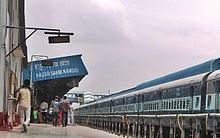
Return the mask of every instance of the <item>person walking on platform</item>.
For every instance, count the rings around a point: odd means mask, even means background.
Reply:
[[[70,103],[68,115],[68,125],[73,126],[74,124],[74,112],[73,105]]]
[[[122,116],[122,122],[123,126],[122,124],[123,130],[122,128],[123,132],[123,136],[124,138],[126,134],[127,136],[128,131],[127,133],[128,129],[129,126],[128,125],[128,120],[127,115],[123,115],[125,116]]]
[[[68,112],[70,104],[70,103],[67,98],[67,96],[64,96],[62,101],[60,103],[60,108],[62,112],[62,126],[65,127],[67,126],[68,120]]]
[[[50,106],[52,109],[53,124],[55,126],[57,126],[58,119],[59,107],[60,106],[59,97],[57,96],[56,95],[54,101],[53,99]]]
[[[29,85],[30,85],[30,81],[28,80],[24,80],[23,84],[17,91],[16,95],[16,99],[19,105],[19,110],[21,122],[22,127],[23,125],[23,130],[20,132],[27,132],[27,125],[28,125],[30,121],[31,111],[31,92],[32,90]]]
[[[47,124],[48,110],[48,103],[44,101],[44,102],[41,103],[40,106],[42,114],[42,120],[43,120],[45,124]]]

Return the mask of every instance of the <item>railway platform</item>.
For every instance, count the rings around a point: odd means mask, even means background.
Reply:
[[[26,133],[21,133],[21,127],[16,127],[9,131],[0,131],[0,138],[121,138],[121,136],[117,136],[117,135],[106,132],[100,130],[94,129],[87,127],[75,125],[76,126],[70,126],[64,127],[60,126],[56,127],[51,125],[52,124],[30,124],[30,126],[28,126],[28,132]]]

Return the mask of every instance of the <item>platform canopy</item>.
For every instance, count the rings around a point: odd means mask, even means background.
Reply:
[[[24,78],[22,79],[33,79],[32,80],[36,94],[35,95],[37,98],[39,103],[40,102],[45,101],[49,102],[57,95],[61,97],[74,87],[78,87],[79,83],[88,73],[88,72],[81,58],[82,55],[72,55],[74,56],[69,56],[56,58],[48,59],[47,60],[45,65],[45,61],[41,60],[27,63],[29,64],[28,68],[25,69],[23,74]],[[32,78],[30,76],[32,73]]]

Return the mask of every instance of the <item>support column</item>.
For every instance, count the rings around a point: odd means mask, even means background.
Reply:
[[[170,121],[170,127],[169,138],[174,138],[174,129],[176,128],[173,128],[173,122],[171,118]]]
[[[150,121],[149,123],[149,129],[148,127],[149,134],[149,138],[152,138],[152,127]]]
[[[119,126],[118,130],[119,128],[118,134],[120,137],[121,129],[121,122],[119,122]]]
[[[127,134],[127,138],[129,138],[130,134],[130,123],[128,122]]]
[[[114,122],[111,122],[111,131],[113,135],[114,132]]]
[[[137,123],[133,122],[132,129],[132,137],[135,138],[135,134],[136,124]]]
[[[154,125],[152,125],[151,130],[151,137],[149,138],[154,138],[155,129]]]
[[[137,130],[138,128],[137,132],[138,130],[138,138],[142,137],[141,136],[141,126],[139,122],[137,125]]]
[[[213,128],[212,126],[213,130],[213,138],[216,138],[217,136],[217,134],[216,134],[218,127],[217,129],[218,125],[217,127],[217,122],[215,118],[213,121]]]
[[[7,109],[6,104],[6,80],[5,76],[6,62],[6,50],[5,43],[6,31],[6,27],[2,25],[6,25],[7,23],[7,6],[8,8],[7,0],[1,0],[0,3],[0,79],[1,77],[0,82],[0,130],[9,130],[8,121]]]
[[[117,122],[115,122],[115,134],[117,134]]]
[[[159,137],[162,138],[163,138],[163,125],[162,121],[160,121],[159,132]]]
[[[200,138],[200,129],[199,125],[200,127],[200,123],[199,119],[196,119],[196,126],[195,130],[196,128],[195,133],[195,138]]]
[[[182,129],[181,134],[181,138],[185,138],[185,130],[183,126],[183,125],[184,122],[182,118],[181,121],[181,125]]]
[[[144,138],[146,138],[147,134],[147,126],[145,121],[144,126]]]

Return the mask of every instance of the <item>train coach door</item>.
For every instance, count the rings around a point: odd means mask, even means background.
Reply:
[[[207,74],[203,77],[200,88],[201,96],[201,104],[200,109],[201,107],[201,113],[204,113],[205,111],[206,105],[206,101],[207,87],[207,78],[211,73],[211,72]]]
[[[215,82],[215,87],[214,85],[215,88],[216,97],[215,95],[216,100],[216,104],[215,102],[216,106],[215,104],[217,112],[220,112],[220,80],[218,80]]]
[[[158,96],[158,100],[157,105],[158,114],[162,114],[161,113],[162,99],[162,95],[163,91],[165,92],[167,90],[161,90],[157,91]]]
[[[190,105],[190,109],[192,114],[193,110],[198,106],[198,101],[196,101],[196,99],[194,99],[194,95],[195,95],[195,89],[194,89],[194,86],[189,86],[190,96],[191,99],[190,100],[191,100],[191,105]],[[197,99],[198,100],[198,99]]]

